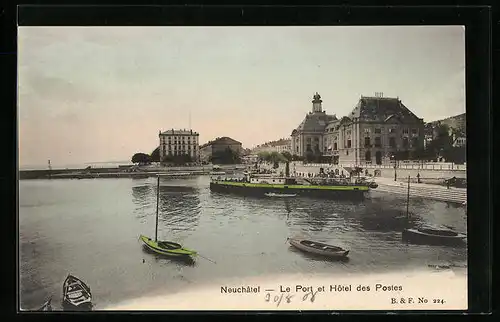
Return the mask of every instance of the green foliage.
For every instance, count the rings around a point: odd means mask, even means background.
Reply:
[[[150,155],[143,153],[137,153],[133,155],[131,161],[133,162],[131,163],[147,164],[151,163],[151,159]]]
[[[151,160],[151,162],[160,162],[160,147],[157,147],[151,154],[150,156]]]
[[[212,163],[217,164],[237,164],[241,163],[241,156],[238,152],[233,150],[228,147],[224,150],[220,151],[215,151],[209,159]]]
[[[292,161],[293,157],[291,153],[287,151],[285,151],[281,153],[284,158],[288,161]]]
[[[258,156],[259,161],[269,161],[270,159],[270,153],[268,152],[260,152],[259,151]]]
[[[453,147],[453,136],[457,137],[461,137],[465,136],[465,132],[460,129],[453,129],[451,132],[449,127],[445,124],[441,124],[434,129],[435,137],[426,147],[425,149],[420,149],[411,153],[409,157],[415,160],[434,160],[442,156],[447,162],[462,163],[466,161],[466,151],[465,147]]]

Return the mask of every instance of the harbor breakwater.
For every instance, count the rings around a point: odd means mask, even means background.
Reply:
[[[204,166],[165,167],[157,166],[149,166],[139,167],[137,171],[130,171],[130,167],[95,168],[85,169],[71,169],[19,170],[19,180],[38,179],[72,179],[95,178],[133,178],[152,177],[158,174],[165,175],[179,176],[194,175],[207,175],[214,171],[222,171],[230,174],[236,171],[243,171],[247,167],[244,165],[219,165],[220,170],[214,170],[212,166]]]

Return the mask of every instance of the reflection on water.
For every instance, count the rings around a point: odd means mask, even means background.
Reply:
[[[201,212],[200,198],[196,188],[191,186],[169,185],[162,183],[160,187],[158,211],[159,232],[167,230],[176,231],[194,230],[198,224],[198,219]],[[132,187],[133,202],[137,205],[134,212],[137,218],[142,219],[156,215],[157,191],[157,186],[152,183]],[[148,222],[143,219],[142,223]],[[154,225],[152,228],[154,232]]]
[[[158,238],[178,242],[200,254],[193,263],[185,263],[145,252],[138,238],[140,234],[154,236],[157,192],[156,179],[56,180],[21,181],[19,202],[21,303],[23,308],[39,307],[50,294],[55,305],[60,299],[63,280],[69,272],[82,278],[92,289],[97,311],[106,305],[155,293],[173,292],[191,285],[234,277],[266,276],[271,274],[320,273],[342,275],[346,274],[399,271],[443,262],[466,265],[466,249],[420,245],[407,245],[401,241],[401,231],[405,224],[406,202],[405,197],[373,192],[363,203],[302,198],[253,198],[209,192],[209,177],[161,179],[159,203]],[[466,231],[466,216],[464,208],[457,208],[441,202],[412,198],[409,207],[412,224],[446,225],[460,231]],[[315,257],[296,250],[286,242],[286,237],[301,236],[350,249],[348,262],[340,262]]]

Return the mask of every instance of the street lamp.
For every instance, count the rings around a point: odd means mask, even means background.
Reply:
[[[394,181],[397,181],[397,170],[396,157],[393,153],[391,156],[391,160],[392,158],[394,162]]]

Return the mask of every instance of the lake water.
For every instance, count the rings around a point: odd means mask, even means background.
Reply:
[[[201,176],[188,179],[162,179],[160,191],[158,238],[176,241],[210,259],[197,258],[194,265],[162,258],[144,251],[138,238],[140,234],[154,237],[156,202],[156,179],[22,180],[19,184],[20,300],[22,309],[33,309],[41,305],[48,296],[52,295],[54,309],[60,309],[63,281],[69,273],[78,276],[91,287],[96,310],[123,301],[168,292],[175,292],[198,285],[228,278],[300,273],[327,273],[338,276],[360,273],[402,272],[431,264],[451,263],[464,266],[467,258],[466,248],[411,245],[401,242],[401,231],[405,225],[406,197],[372,191],[365,201],[361,203],[295,198],[250,198],[212,193],[209,189],[209,176]],[[466,232],[466,213],[464,208],[441,202],[412,198],[410,205],[411,218],[416,222],[449,226],[459,231]],[[336,262],[310,257],[291,248],[286,242],[286,237],[300,235],[351,249],[349,262]]]

